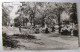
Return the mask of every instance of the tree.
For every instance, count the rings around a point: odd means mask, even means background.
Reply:
[[[59,32],[60,34],[61,26],[60,28],[61,24],[61,20],[60,22],[61,19],[61,16],[59,15],[61,15],[63,11],[67,11],[65,12],[70,14],[69,10],[71,9],[72,3],[55,3],[55,4],[57,8],[54,9],[56,16],[57,14],[58,20]]]
[[[71,19],[72,23],[77,24],[78,23],[77,16],[77,12],[76,3],[74,3],[72,4],[71,13],[72,13],[70,17],[71,17]]]
[[[34,22],[36,18],[38,19],[40,17],[41,19],[40,18],[42,26],[44,27],[46,23],[48,23],[47,26],[49,23],[53,22],[54,23],[52,19],[56,19],[57,22],[58,20],[58,24],[60,28],[61,20],[60,22],[61,18],[60,20],[61,16],[60,16],[64,10],[65,11],[67,12],[65,13],[71,13],[69,11],[71,8],[72,3],[60,3],[46,2],[29,2],[25,3],[27,2],[22,2],[21,10],[22,12],[20,13],[24,13],[22,14],[26,16],[29,15],[29,19],[28,17],[30,23],[34,25],[35,27],[35,22]],[[35,15],[38,15],[38,14],[42,16],[40,16],[35,17],[37,16]],[[60,29],[59,27],[59,31],[60,33]],[[24,18],[24,17],[23,16],[23,18]],[[47,19],[46,20],[46,18],[47,18]],[[49,19],[48,20],[48,18],[49,18]],[[50,21],[49,22],[49,20],[50,20]],[[45,23],[45,21],[46,21],[46,22]],[[50,24],[50,25],[51,25],[52,24]]]
[[[6,25],[5,26],[9,25],[10,21],[9,15],[10,11],[8,8],[8,7],[1,5],[3,6],[2,11],[2,25]]]

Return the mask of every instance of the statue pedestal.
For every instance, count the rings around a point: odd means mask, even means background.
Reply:
[[[57,29],[56,28],[55,33],[59,33],[59,30]]]
[[[35,32],[36,34],[40,33],[39,29],[39,25],[36,25],[36,29]]]
[[[73,36],[73,29],[71,32],[71,36]]]
[[[59,33],[59,26],[57,25],[53,26],[55,27],[55,33]]]

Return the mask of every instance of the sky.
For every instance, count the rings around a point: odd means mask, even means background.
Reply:
[[[61,15],[61,20],[69,20],[70,19],[70,15],[68,15],[68,12],[67,14],[64,10]]]
[[[11,20],[11,21],[9,22],[14,23],[14,19],[18,16],[20,15],[15,13],[18,11],[19,7],[20,5],[21,7],[21,3],[3,3],[4,8],[5,7],[9,7],[8,8],[10,11],[9,16]],[[10,6],[11,6],[11,7],[10,8]]]
[[[13,7],[10,14],[11,22],[12,23],[14,23],[14,19],[20,14],[16,14],[17,10],[18,12],[19,7],[17,6],[13,6]]]

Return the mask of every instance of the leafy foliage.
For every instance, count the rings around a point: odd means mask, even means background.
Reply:
[[[10,23],[10,18],[9,17],[10,9],[9,11],[8,7],[4,7],[3,5],[2,12],[2,23],[3,21],[2,25],[9,25],[6,23]]]

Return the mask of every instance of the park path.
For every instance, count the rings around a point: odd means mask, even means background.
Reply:
[[[17,40],[18,41],[18,45],[20,45],[20,47],[16,49],[23,50],[60,50],[58,49],[63,50],[68,50],[66,49],[70,50],[68,49],[74,49],[78,48],[78,38],[73,36],[74,37],[68,36],[56,36],[50,37],[50,35],[55,35],[55,32],[47,34],[43,33],[35,34],[29,34],[34,36],[37,38],[35,39],[30,39],[32,40],[26,39],[22,38],[24,39],[20,38],[14,38],[12,35],[12,39]],[[18,28],[15,27],[13,28],[4,29],[7,31],[8,35],[18,34],[22,34],[20,33]],[[27,34],[28,29],[27,31],[27,29],[22,29],[22,33],[25,34]],[[23,34],[23,36],[24,36],[24,35]]]

